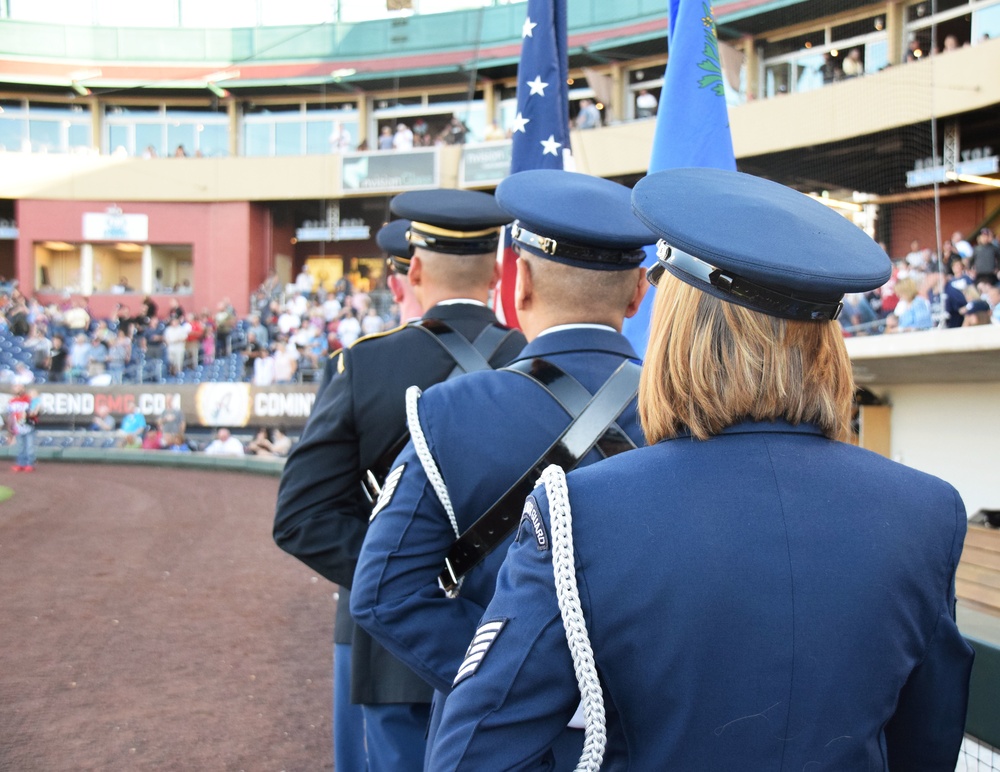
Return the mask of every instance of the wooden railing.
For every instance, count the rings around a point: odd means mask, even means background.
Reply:
[[[956,575],[956,594],[959,600],[976,609],[1000,616],[1000,529],[993,529],[970,523],[961,560]]]

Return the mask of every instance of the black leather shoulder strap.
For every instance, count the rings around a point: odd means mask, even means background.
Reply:
[[[488,363],[492,362],[494,357],[498,354],[511,336],[517,333],[517,330],[496,324],[490,324],[483,329],[475,340],[474,345],[479,352],[484,356]],[[492,364],[488,365],[492,368],[496,366]]]
[[[540,458],[471,526],[454,542],[445,561],[445,568],[439,576],[439,584],[450,596],[456,593],[461,578],[505,540],[517,525],[524,500],[532,491],[541,473],[551,464],[557,464],[567,471],[575,468],[586,454],[591,450],[637,394],[640,369],[639,365],[625,360]]]
[[[574,378],[554,364],[542,358],[535,358],[528,360],[521,360],[501,369],[524,375],[550,394],[573,419],[580,414],[592,398],[591,393]],[[614,422],[597,442],[597,449],[605,458],[636,447],[635,442]]]
[[[425,319],[411,324],[413,328],[421,330],[430,335],[451,357],[455,363],[455,367],[447,377],[451,378],[461,374],[491,368],[489,361],[499,347],[512,331],[491,323],[487,325],[479,334],[473,343],[443,321],[436,319]]]
[[[492,369],[491,360],[514,331],[496,324],[488,324],[480,331],[475,341],[471,342],[443,321],[436,319],[422,319],[407,326],[422,330],[433,338],[451,357],[456,364],[445,380],[476,370]],[[411,435],[406,430],[362,476],[362,488],[366,497],[372,504],[377,500],[382,485],[391,468],[392,463],[405,446]]]

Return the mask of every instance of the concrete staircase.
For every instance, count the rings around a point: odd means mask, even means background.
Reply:
[[[961,560],[957,570],[956,581],[956,593],[958,600],[974,608],[1000,617],[1000,529],[970,524],[968,530]]]

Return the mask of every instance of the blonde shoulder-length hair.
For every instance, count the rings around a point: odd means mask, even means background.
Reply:
[[[686,430],[695,438],[704,440],[743,420],[768,421],[783,419],[793,424],[814,423],[828,438],[846,441],[850,436],[851,405],[854,388],[851,366],[839,325],[835,322],[810,322],[779,319],[721,300],[665,274],[656,293],[647,352],[640,383],[639,398],[640,419],[649,444],[671,438]]]

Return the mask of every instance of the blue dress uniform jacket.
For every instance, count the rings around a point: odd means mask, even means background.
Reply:
[[[371,507],[360,486],[362,476],[405,432],[405,390],[412,384],[425,388],[448,377],[455,364],[449,355],[426,332],[404,326],[391,332],[362,339],[330,361],[332,376],[324,381],[299,443],[291,451],[280,482],[273,536],[281,548],[295,556],[329,580],[349,589],[353,583],[355,566],[367,528]],[[368,704],[430,701],[430,690],[406,668],[374,643],[360,630],[353,637],[352,702]],[[440,320],[471,341],[488,325],[498,323],[494,314],[486,307],[470,303],[435,305],[423,318]],[[502,367],[524,347],[524,336],[515,330],[504,342],[490,364]],[[337,642],[352,642],[344,633],[352,628],[346,594],[342,589],[335,636]]]
[[[707,441],[675,438],[567,475],[580,597],[604,693],[609,738],[603,769],[711,771],[954,770],[963,732],[972,653],[954,624],[954,576],[966,529],[966,510],[956,491],[946,483],[853,446],[830,441],[811,426],[740,424]],[[534,769],[580,699],[554,593],[548,504],[542,487],[527,502],[521,526],[482,622],[502,626],[474,673],[460,682],[448,698],[429,770]]]
[[[436,689],[447,694],[478,623],[493,594],[496,576],[513,534],[467,574],[458,598],[448,599],[436,581],[456,535],[426,475],[411,441],[394,463],[394,469],[404,468],[393,496],[372,520],[356,573],[350,608],[357,622]],[[446,483],[460,531],[464,532],[530,468],[568,425],[571,417],[538,385],[519,373],[501,371],[480,372],[428,389],[418,403],[419,416],[429,447]],[[593,395],[624,360],[637,358],[627,339],[609,328],[574,328],[543,334],[527,345],[518,360],[542,357],[572,376]],[[632,400],[619,417],[618,424],[640,447],[644,442]],[[602,457],[592,449],[581,463],[592,463]]]

